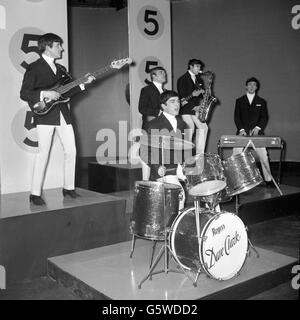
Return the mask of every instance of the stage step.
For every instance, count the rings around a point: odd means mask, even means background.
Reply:
[[[48,275],[84,299],[151,300],[184,300],[207,299],[245,299],[276,286],[291,279],[291,270],[297,259],[260,248],[256,248],[260,255],[258,258],[253,250],[238,275],[226,281],[220,281],[209,277],[202,272],[199,277],[195,288],[184,273],[160,273],[152,276],[152,280],[146,280],[139,290],[138,285],[147,274],[149,269],[149,260],[152,247],[151,241],[141,239],[137,240],[133,258],[129,258],[131,246],[131,242],[129,241],[108,246],[56,257],[48,259]],[[161,259],[155,270],[163,270],[163,259]],[[172,258],[169,266],[174,270],[177,266]]]
[[[77,190],[81,197],[76,199],[64,199],[61,189],[46,189],[43,196],[48,206],[30,206],[29,201],[29,192],[1,195],[0,236],[0,264],[6,268],[7,284],[11,284],[39,276],[46,275],[47,258],[54,256],[103,246],[128,240],[128,219],[125,212],[126,200],[114,196],[101,194],[83,189],[78,188]]]
[[[88,165],[88,182],[89,190],[104,193],[109,193],[127,190],[134,188],[135,181],[139,181],[142,180],[142,172],[141,165],[123,164],[107,164],[103,165],[96,162],[90,162]]]

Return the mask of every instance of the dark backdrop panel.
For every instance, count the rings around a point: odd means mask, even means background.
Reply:
[[[70,69],[75,79],[84,75],[88,72],[93,72],[109,64],[114,59],[119,59],[128,56],[128,41],[127,10],[104,9],[69,7],[69,32],[70,54]],[[96,82],[84,93],[74,98],[72,102],[73,116],[75,123],[78,151],[78,157],[90,157],[96,155],[96,151],[101,143],[96,141],[96,137],[98,130],[108,128],[119,134],[119,120],[124,121],[129,121],[129,113],[130,109],[125,96],[126,87],[128,83],[128,66],[116,71],[111,73],[107,73]]]

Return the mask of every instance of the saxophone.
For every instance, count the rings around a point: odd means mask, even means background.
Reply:
[[[204,123],[205,122],[206,122],[210,109],[213,103],[214,103],[218,100],[211,94],[211,89],[213,78],[213,73],[209,71],[208,71],[204,73],[208,74],[208,83],[206,87],[205,91],[203,95],[203,98],[199,106],[197,106],[194,110],[199,112],[199,120]]]

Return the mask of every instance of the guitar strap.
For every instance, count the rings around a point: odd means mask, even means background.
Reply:
[[[72,80],[72,76],[68,73],[66,69],[59,64],[56,64],[56,68],[57,67],[70,79],[68,80]]]

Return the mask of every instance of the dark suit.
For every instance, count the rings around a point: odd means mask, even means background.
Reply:
[[[146,79],[147,86],[143,87],[141,90],[139,99],[139,103],[138,107],[139,111],[142,115],[142,121],[143,119],[142,128],[143,129],[147,131],[147,125],[149,121],[147,120],[147,116],[157,117],[158,116],[161,109],[160,97],[160,93],[156,86],[151,82],[147,80]]]
[[[268,118],[268,114],[267,110],[266,101],[259,96],[255,95],[251,104],[251,106],[249,102],[247,95],[243,95],[243,96],[237,99],[235,105],[234,119],[237,129],[237,135],[243,128],[249,136],[250,131],[257,126],[261,128],[259,132],[260,136],[264,134],[264,130],[267,124]]]
[[[260,135],[264,135],[264,131],[267,124],[268,118],[268,114],[267,110],[266,101],[262,98],[256,95],[255,95],[251,104],[251,106],[249,102],[247,95],[243,95],[243,96],[237,99],[235,106],[234,119],[237,129],[237,134],[239,134],[241,129],[244,129],[247,135],[249,135],[251,130],[257,126],[262,129],[257,133]],[[262,148],[256,148],[256,151],[262,163],[262,169],[265,181],[271,181],[270,169],[267,151],[266,148],[260,147]],[[243,148],[233,148],[233,156],[242,152]]]
[[[40,92],[44,90],[48,90],[52,87],[59,81],[65,78],[70,80],[67,75],[65,67],[61,65],[56,63],[57,71],[55,75],[48,63],[41,57],[41,58],[30,64],[25,72],[21,89],[20,94],[21,99],[29,103],[29,105],[32,109],[32,107],[35,103],[40,101]],[[69,109],[68,104],[64,103],[56,105],[48,114],[44,115],[34,115],[34,121],[36,125],[60,125],[60,111],[63,115],[67,124],[71,124],[71,118]],[[67,93],[68,98],[69,97],[76,93],[81,91],[80,86],[75,87]]]
[[[198,87],[203,88],[203,84],[202,80],[200,76],[196,76],[196,85],[193,81],[189,72],[188,71],[180,77],[177,81],[177,89],[180,99],[185,98],[191,95],[194,90],[198,90],[200,88]],[[201,98],[201,94],[197,97],[193,97],[189,99],[188,103],[183,106],[181,106],[180,113],[181,114],[190,114],[194,115],[195,111],[192,110],[194,107],[199,105]]]
[[[183,137],[184,131],[187,127],[186,123],[180,117],[176,117],[177,121],[177,129],[175,133],[171,124],[167,118],[162,114],[156,118],[149,122],[147,131],[150,139],[151,133],[158,134],[158,132],[154,129],[160,130],[164,130],[159,134],[166,135],[176,137],[182,139]],[[161,148],[149,148],[148,153],[148,158],[145,162],[149,163],[150,169],[150,180],[154,181],[160,177],[158,173],[159,168],[162,163],[161,158]],[[167,170],[166,175],[176,175],[176,171],[178,163],[182,163],[182,151],[175,150],[165,150],[164,165]],[[150,163],[152,159],[154,163]],[[151,130],[155,130],[154,132]]]
[[[52,142],[53,132],[57,131],[64,149],[64,189],[73,190],[75,186],[75,174],[76,152],[75,138],[68,104],[60,103],[53,107],[51,111],[44,115],[34,115],[34,121],[37,126],[38,145],[39,151],[36,155],[32,182],[31,195],[41,196],[42,187]],[[27,101],[32,109],[34,104],[40,101],[41,91],[45,91],[49,90],[60,80],[65,78],[70,80],[65,68],[59,64],[55,64],[56,68],[56,75],[45,59],[42,57],[29,65],[24,75],[23,81],[20,94],[21,99]],[[81,91],[80,86],[77,86],[69,91],[67,96],[71,96],[77,92]]]

